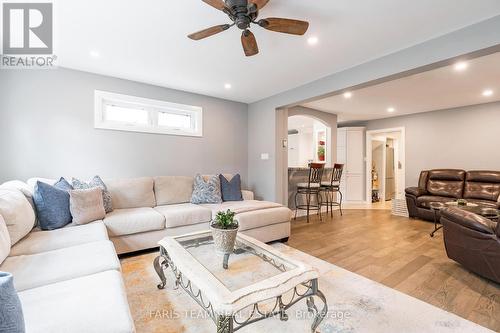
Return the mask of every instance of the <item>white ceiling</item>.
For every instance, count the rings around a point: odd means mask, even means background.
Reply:
[[[454,65],[440,68],[357,90],[352,91],[352,98],[346,99],[342,94],[305,104],[304,106],[318,110],[338,114],[338,122],[370,120],[385,118],[408,114],[424,112],[492,102],[500,100],[500,52],[491,55],[467,61],[467,69],[460,71],[455,70]],[[494,94],[488,97],[481,95],[484,90],[493,90]],[[387,110],[390,106],[395,108],[395,112],[390,114]]]
[[[288,128],[289,130],[294,129],[298,130],[302,128],[310,128],[312,129],[315,123],[317,123],[321,124],[320,122],[311,117],[303,116],[297,115],[299,116],[292,116],[288,117]]]
[[[433,38],[500,14],[500,0],[379,0],[375,1],[357,0],[273,0],[262,10],[261,17],[275,16],[307,20],[311,23],[308,35],[301,37],[275,33],[257,27],[253,29],[258,41],[261,53],[251,58],[244,57],[240,41],[240,31],[235,28],[199,42],[189,40],[186,35],[204,28],[228,22],[228,18],[221,12],[205,4],[200,0],[148,0],[134,1],[112,0],[66,0],[55,2],[56,48],[60,66],[149,83],[244,102],[253,102],[304,84],[353,66]],[[306,41],[310,36],[317,36],[320,42],[312,48]],[[97,51],[101,57],[92,58],[89,51]],[[231,83],[232,89],[224,90],[224,83]]]

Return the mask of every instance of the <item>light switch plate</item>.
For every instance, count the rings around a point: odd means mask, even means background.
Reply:
[[[261,160],[269,160],[269,154],[267,153],[262,153],[261,156]]]

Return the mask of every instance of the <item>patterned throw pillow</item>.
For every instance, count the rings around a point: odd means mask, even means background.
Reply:
[[[236,174],[229,182],[224,175],[220,174],[219,177],[221,186],[222,198],[224,202],[231,201],[243,201],[241,189],[241,178],[239,174]]]
[[[194,185],[191,203],[196,204],[215,204],[222,203],[220,184],[219,176],[211,176],[206,183],[203,178],[200,174],[197,174],[194,181]]]
[[[72,179],[73,188],[76,190],[89,189],[97,187],[101,188],[102,192],[104,208],[106,213],[109,213],[113,211],[112,200],[111,195],[107,188],[105,184],[99,176],[94,176],[90,182],[83,182],[75,178]]]

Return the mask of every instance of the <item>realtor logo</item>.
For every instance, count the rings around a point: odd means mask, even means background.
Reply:
[[[53,18],[52,3],[3,3],[3,54],[52,54],[53,50]]]
[[[3,52],[1,62],[1,68],[36,68],[53,67],[53,63],[56,58],[53,54],[53,3],[27,3],[7,2],[2,5],[2,40]]]

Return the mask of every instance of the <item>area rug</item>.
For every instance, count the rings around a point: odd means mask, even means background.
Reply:
[[[407,295],[282,244],[273,244],[274,247],[292,257],[310,264],[320,272],[319,288],[327,297],[329,308],[328,314],[316,332],[322,333],[375,332],[385,333],[418,332],[451,332],[456,333],[493,332],[483,327]],[[217,332],[213,322],[189,296],[181,289],[174,290],[174,280],[171,271],[167,272],[167,284],[165,290],[158,290],[156,286],[159,282],[152,263],[157,254],[151,253],[120,260],[132,315],[138,332],[187,333],[208,333]],[[312,317],[308,313],[304,299],[287,311],[289,321],[281,321],[277,318],[270,318],[242,328],[239,332],[246,333],[311,332]]]

